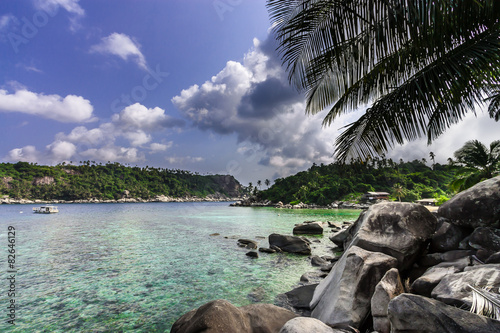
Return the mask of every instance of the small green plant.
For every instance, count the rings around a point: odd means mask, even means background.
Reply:
[[[297,200],[290,202],[290,205],[296,205],[300,203],[300,200]]]
[[[443,204],[445,202],[449,200],[450,199],[446,196],[444,195],[440,195],[435,197],[436,201],[436,205],[439,206]]]

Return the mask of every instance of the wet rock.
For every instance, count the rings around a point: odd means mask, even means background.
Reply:
[[[318,282],[324,278],[329,274],[324,272],[320,272],[314,271],[316,272],[307,272],[305,273],[300,277],[300,281],[305,283]]]
[[[495,320],[474,314],[426,297],[409,294],[401,294],[389,302],[388,313],[391,325],[392,333],[426,332],[453,333],[485,333],[500,332],[500,321]]]
[[[288,299],[290,305],[291,305],[295,308],[301,308],[310,309],[310,303],[312,299],[317,284],[311,284],[309,285],[301,286],[294,289],[285,293]]]
[[[323,234],[323,228],[321,224],[316,222],[314,223],[306,223],[298,225],[293,229],[293,234],[299,234],[318,235]]]
[[[259,256],[258,252],[252,251],[250,251],[246,253],[246,256],[253,258],[259,258]]]
[[[314,266],[321,266],[330,264],[330,262],[316,255],[311,257],[311,265]]]
[[[500,263],[500,252],[497,252],[488,257],[488,259],[484,262],[487,264],[496,264]]]
[[[270,248],[278,247],[281,251],[286,252],[299,254],[310,255],[311,253],[311,248],[308,241],[302,238],[293,236],[289,236],[277,234],[271,234],[268,239],[269,239]]]
[[[259,250],[259,252],[270,253],[276,253],[276,250],[264,247],[260,247]]]
[[[257,249],[258,245],[259,244],[255,241],[247,239],[238,239],[237,244],[239,245],[237,246],[243,247],[249,249]]]
[[[459,193],[439,207],[438,215],[448,219],[453,224],[474,228],[481,227],[492,227],[499,228],[500,224],[500,176],[498,176],[479,183],[468,189]]]

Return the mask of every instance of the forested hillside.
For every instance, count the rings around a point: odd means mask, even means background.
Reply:
[[[298,173],[289,177],[276,179],[275,184],[268,189],[257,193],[259,200],[268,200],[275,202],[289,203],[294,201],[312,204],[326,205],[336,200],[355,200],[368,191],[385,192],[391,193],[394,199],[399,198],[403,201],[412,201],[424,198],[430,198],[451,195],[448,187],[459,167],[447,165],[434,164],[432,168],[428,166],[421,160],[415,160],[407,163],[401,160],[398,164],[390,159],[374,159],[367,163],[353,161],[349,164],[334,163],[327,165],[314,165],[306,171]]]
[[[158,195],[163,195],[172,197],[191,196],[203,197],[213,194],[218,193],[231,197],[239,197],[243,191],[241,185],[234,177],[226,175],[208,175],[204,176],[186,171],[147,167],[143,168],[125,166],[118,163],[98,164],[88,161],[78,165],[60,164],[56,166],[46,166],[22,162],[13,164],[7,163],[0,163],[0,195],[6,195],[12,198],[41,199],[75,200],[95,198],[100,199],[118,199],[125,197],[149,199]]]

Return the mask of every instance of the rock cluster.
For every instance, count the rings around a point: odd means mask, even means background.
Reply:
[[[373,332],[383,333],[430,332],[467,333],[478,332],[500,332],[500,321],[469,312],[474,298],[470,286],[479,287],[487,286],[498,292],[500,284],[500,176],[481,183],[459,194],[443,206],[434,214],[421,205],[406,203],[378,203],[362,213],[354,224],[332,229],[334,233],[330,238],[339,250],[344,250],[341,257],[311,257],[311,263],[322,268],[319,272],[304,274],[301,280],[302,286],[283,295],[280,303],[302,315],[279,323],[272,329],[263,329],[258,332],[298,333],[303,332]],[[307,244],[304,238],[272,234],[269,238],[270,247],[282,251],[301,239]],[[234,326],[231,332],[255,332],[248,329],[248,317],[239,315],[245,328]],[[180,318],[181,322],[196,322],[198,316],[193,311]],[[185,330],[176,322],[173,332],[213,332],[209,330]],[[228,312],[227,320],[219,327],[227,327],[236,318],[233,312]],[[273,308],[268,308],[269,312],[283,313]],[[265,312],[263,322],[272,313]],[[330,270],[326,277],[322,270]]]

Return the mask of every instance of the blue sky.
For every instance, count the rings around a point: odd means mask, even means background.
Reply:
[[[313,117],[304,115],[304,98],[288,85],[286,75],[276,54],[274,40],[269,34],[270,24],[264,0],[105,0],[1,0],[0,8],[0,162],[28,161],[43,164],[88,160],[189,170],[204,173],[232,174],[243,183],[286,176],[308,168],[311,164],[332,162],[333,144],[340,128],[356,119],[362,110],[346,116],[328,128],[321,128],[321,114]],[[477,119],[472,115],[448,131],[430,147],[423,141],[416,141],[396,148],[387,155],[396,159],[428,158],[430,150],[436,153],[436,161],[443,162],[468,140],[477,139],[487,143],[499,138],[499,126],[479,110]]]

